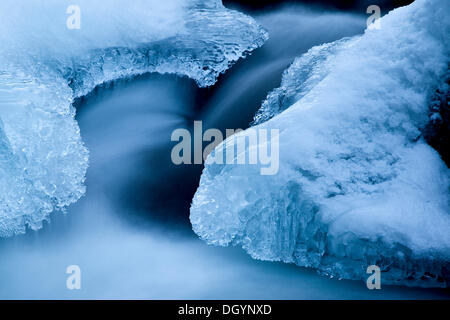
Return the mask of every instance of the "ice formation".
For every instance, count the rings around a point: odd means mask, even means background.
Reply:
[[[0,237],[9,236],[26,231],[27,226],[36,230],[54,209],[62,209],[80,198],[85,191],[84,178],[88,163],[88,153],[82,142],[78,126],[74,118],[73,100],[88,93],[96,86],[102,83],[147,72],[174,73],[191,77],[201,86],[213,85],[217,76],[245,54],[261,45],[267,38],[267,33],[249,17],[235,11],[226,9],[219,0],[171,0],[167,1],[147,0],[126,1],[78,0],[77,4],[80,11],[80,29],[67,28],[67,23],[74,11],[66,11],[72,3],[68,1],[54,0],[1,0],[0,6]]]
[[[409,6],[396,9],[382,18],[381,29],[367,29],[363,35],[316,47],[297,59],[284,74],[281,87],[271,92],[256,116],[253,129],[279,129],[280,169],[278,175],[261,176],[257,165],[219,165],[214,163],[214,151],[210,156],[201,177],[200,185],[192,202],[190,217],[194,231],[209,244],[242,246],[253,258],[285,262],[313,268],[326,275],[349,279],[367,279],[366,269],[370,265],[378,265],[382,271],[382,283],[428,286],[448,286],[450,279],[450,235],[449,170],[436,151],[424,141],[420,131],[428,122],[428,100],[445,74],[449,64],[449,6],[445,0],[418,0]],[[261,145],[254,144],[246,147],[246,152]],[[223,142],[228,145],[234,136]]]

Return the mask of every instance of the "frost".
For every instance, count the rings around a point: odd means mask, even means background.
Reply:
[[[448,286],[450,279],[450,237],[449,170],[436,151],[424,141],[421,132],[429,120],[428,100],[446,72],[449,61],[449,7],[445,0],[436,1],[418,0],[409,6],[397,9],[382,18],[380,30],[366,30],[364,35],[313,48],[305,55],[297,59],[285,73],[281,87],[270,93],[255,118],[255,128],[280,129],[280,171],[274,176],[261,176],[257,165],[217,165],[209,158],[191,207],[191,220],[194,231],[209,244],[242,246],[255,259],[279,261],[315,268],[321,273],[346,279],[367,279],[366,268],[370,265],[381,266],[383,283],[425,286]],[[246,151],[259,145],[251,145]]]
[[[69,17],[66,10],[72,2],[57,0],[24,1],[2,0],[0,5],[0,238],[24,232],[27,226],[37,230],[52,211],[62,209],[80,198],[85,192],[84,182],[88,161],[88,153],[82,142],[78,126],[74,118],[75,111],[72,105],[73,100],[88,93],[96,86],[105,82],[149,72],[172,73],[188,76],[197,81],[200,86],[207,86],[214,83],[218,75],[226,70],[234,62],[262,44],[267,38],[266,32],[250,18],[235,11],[225,9],[219,0],[124,1],[79,0],[77,4],[81,10],[81,29],[73,30],[66,27],[66,21]]]

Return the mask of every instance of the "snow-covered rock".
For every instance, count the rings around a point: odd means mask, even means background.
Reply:
[[[428,99],[440,82],[449,65],[450,8],[446,0],[417,0],[411,5],[394,10],[381,19],[381,29],[367,29],[363,35],[316,47],[297,59],[285,73],[281,87],[271,92],[256,116],[254,129],[279,129],[279,173],[273,176],[261,175],[257,165],[220,165],[214,163],[215,152],[211,154],[201,178],[200,185],[193,200],[190,217],[194,231],[209,244],[242,246],[253,258],[280,261],[316,268],[322,273],[340,278],[367,279],[366,269],[370,265],[379,265],[382,271],[382,282],[424,286],[447,286],[450,280],[450,233],[449,170],[436,151],[424,141],[420,131],[428,121]],[[252,143],[244,152],[261,146]],[[230,145],[232,137],[223,144]]]

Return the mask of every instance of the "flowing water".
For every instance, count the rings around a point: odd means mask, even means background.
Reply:
[[[330,299],[450,298],[449,291],[385,286],[380,290],[369,291],[363,281],[346,281],[322,277],[311,270],[281,263],[256,261],[239,249],[210,247],[197,238],[189,228],[189,205],[198,183],[202,167],[198,165],[174,166],[170,160],[170,152],[174,143],[170,141],[171,132],[177,128],[190,128],[194,120],[203,120],[204,128],[245,128],[268,92],[279,84],[282,73],[294,58],[312,46],[363,32],[365,17],[336,13],[320,14],[298,7],[257,15],[257,20],[268,29],[271,39],[251,56],[237,63],[227,74],[222,76],[214,88],[198,89],[191,80],[174,76],[150,74],[128,81],[122,81],[97,89],[89,97],[77,102],[77,115],[83,139],[90,151],[90,166],[88,171],[86,196],[64,213],[53,213],[52,221],[39,231],[30,231],[25,235],[0,240],[0,299],[27,298],[56,298],[69,299],[92,298],[159,299]],[[81,268],[82,290],[67,290],[66,285],[66,268],[70,265],[77,265]]]

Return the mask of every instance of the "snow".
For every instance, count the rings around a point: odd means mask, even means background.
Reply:
[[[230,245],[240,246],[256,259],[279,261],[315,268],[321,273],[338,278],[365,279],[367,266],[375,264],[381,267],[383,283],[425,286],[448,286],[450,265],[450,245],[449,170],[436,151],[426,144],[420,132],[429,120],[428,100],[446,73],[449,62],[449,7],[445,0],[434,1],[418,0],[409,6],[397,9],[382,18],[380,30],[366,30],[363,35],[312,48],[308,53],[298,58],[284,74],[281,87],[271,92],[256,115],[253,129],[279,129],[280,170],[277,175],[263,176],[256,165],[219,165],[214,162],[215,152],[210,155],[191,207],[191,220],[194,231],[209,244],[225,246]],[[247,146],[246,152],[260,145]]]
[[[25,0],[21,1],[3,0],[0,4],[0,111],[0,238],[25,232],[26,228],[39,229],[51,211],[63,209],[80,198],[85,192],[84,181],[88,163],[88,152],[82,142],[78,125],[74,119],[75,111],[72,105],[74,99],[85,95],[102,83],[147,72],[174,73],[191,77],[201,86],[212,85],[219,74],[225,71],[234,62],[262,44],[267,38],[267,33],[250,18],[238,12],[227,9],[217,0],[124,1],[81,0],[76,2],[80,9],[80,29],[68,29],[66,21],[71,16],[65,12],[72,3],[68,1],[52,0]]]

